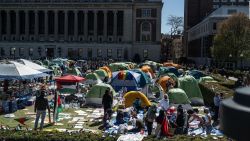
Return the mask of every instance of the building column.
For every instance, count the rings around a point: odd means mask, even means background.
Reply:
[[[97,18],[98,16],[97,15],[98,11],[94,11],[94,41],[97,41]]]
[[[116,41],[117,39],[117,11],[113,11],[114,17],[114,21],[113,34],[113,40]]]
[[[25,11],[25,34],[26,38],[28,38],[29,32],[29,11],[27,11],[29,10]]]
[[[2,22],[1,9],[0,11],[0,36],[1,38],[2,32]],[[2,39],[0,39],[0,40],[1,40]]]
[[[38,39],[39,38],[38,33],[39,35],[39,26],[38,15],[38,11],[36,10],[34,11],[35,15],[35,32],[34,30],[35,34],[35,38]]]
[[[88,12],[86,9],[84,12],[84,36],[86,42],[88,39]]]
[[[65,20],[64,23],[65,21],[64,28],[64,34],[65,32],[64,36],[66,37],[64,37],[67,42],[68,38],[68,11],[64,11]]]
[[[76,41],[78,38],[77,39],[78,35],[78,10],[77,10],[75,11],[74,12],[74,37]]]
[[[7,34],[7,38],[9,41],[10,37],[10,11],[8,9],[6,12],[7,16],[6,14],[7,19],[6,17],[7,21],[7,32],[6,30]]]
[[[20,35],[20,22],[19,11],[18,10],[14,12],[16,12],[16,38],[18,39]]]
[[[104,41],[107,41],[107,15],[108,11],[106,10],[102,12],[104,12],[104,32],[103,30],[104,36]]]
[[[57,40],[58,40],[58,12],[56,9],[54,12],[54,39]]]
[[[48,39],[48,11],[46,10],[44,11],[45,17],[45,32],[44,30],[45,35],[45,39]]]

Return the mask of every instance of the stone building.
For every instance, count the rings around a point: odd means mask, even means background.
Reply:
[[[36,59],[46,57],[52,58],[59,57],[66,57],[76,59],[94,59],[92,58],[106,59],[111,58],[121,60],[131,60],[138,53],[142,60],[147,59],[159,61],[160,57],[161,22],[162,0],[0,0],[0,56],[3,58],[29,58]]]

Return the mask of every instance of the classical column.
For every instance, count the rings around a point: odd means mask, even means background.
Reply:
[[[113,11],[114,17],[114,21],[113,34],[113,38],[115,42],[117,38],[117,11]]]
[[[29,10],[25,11],[25,34],[26,38],[28,38],[29,32],[29,11],[27,11]]]
[[[86,9],[84,12],[84,36],[86,42],[88,39],[88,12]]]
[[[35,38],[38,39],[39,37],[38,38],[39,30],[39,26],[38,15],[38,11],[36,10],[34,11],[35,15],[35,32],[34,30],[35,34]]]
[[[20,22],[19,11],[18,10],[14,12],[16,12],[16,37],[17,39],[20,35]]]
[[[45,32],[45,38],[48,38],[48,11],[46,10],[44,11],[45,17],[45,29],[44,34]]]
[[[75,11],[74,12],[74,36],[75,40],[77,40],[78,34],[78,10],[77,10]]]
[[[55,40],[58,40],[58,12],[56,9],[54,12],[54,36]]]
[[[6,30],[7,34],[7,39],[11,38],[10,37],[10,11],[8,9],[6,12],[7,16],[6,14],[7,18],[6,17],[7,21],[7,32]]]
[[[97,41],[97,18],[98,16],[97,15],[98,11],[94,11],[94,41]]]
[[[64,27],[64,31],[65,35],[64,33],[65,36],[65,38],[64,36],[65,40],[68,40],[68,11],[64,11],[65,21]]]
[[[102,12],[104,12],[104,32],[103,30],[104,36],[104,41],[107,41],[107,15],[108,11],[106,10]]]

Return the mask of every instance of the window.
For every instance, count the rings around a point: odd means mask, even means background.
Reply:
[[[151,17],[151,9],[142,9],[142,17]]]
[[[1,56],[5,56],[5,51],[2,47],[1,50]]]
[[[108,49],[107,52],[107,57],[112,57],[112,49]]]
[[[101,49],[97,49],[97,57],[102,57],[102,50]]]
[[[148,51],[149,50],[145,49],[143,51],[143,56],[144,58],[148,58]]]
[[[145,41],[143,42],[147,41],[151,41],[151,24],[148,22],[143,22],[141,25],[141,41]]]
[[[24,48],[19,48],[19,55],[22,56],[24,55]]]
[[[117,58],[121,58],[122,56],[122,50],[121,49],[117,49]]]
[[[217,23],[213,23],[213,30],[217,30]]]
[[[11,48],[10,53],[10,55],[15,55],[16,48]]]
[[[87,52],[87,56],[88,58],[92,58],[92,49],[90,48],[88,48]]]
[[[237,13],[237,10],[235,9],[229,9],[228,12],[228,14],[232,14]]]
[[[228,0],[222,0],[222,2],[228,2]]]
[[[29,55],[32,56],[33,56],[33,48],[29,48]]]

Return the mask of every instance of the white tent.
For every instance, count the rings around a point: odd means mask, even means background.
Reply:
[[[38,71],[46,73],[47,72],[52,72],[52,70],[46,68],[31,61],[23,59],[20,59],[17,61],[25,65],[26,66],[31,68],[35,70],[39,70]]]
[[[31,79],[36,78],[50,76],[46,74],[41,72],[28,67],[24,65],[17,62],[11,61],[9,62],[12,64],[0,64],[0,79],[8,79],[6,80],[15,79],[22,80],[27,79]]]

